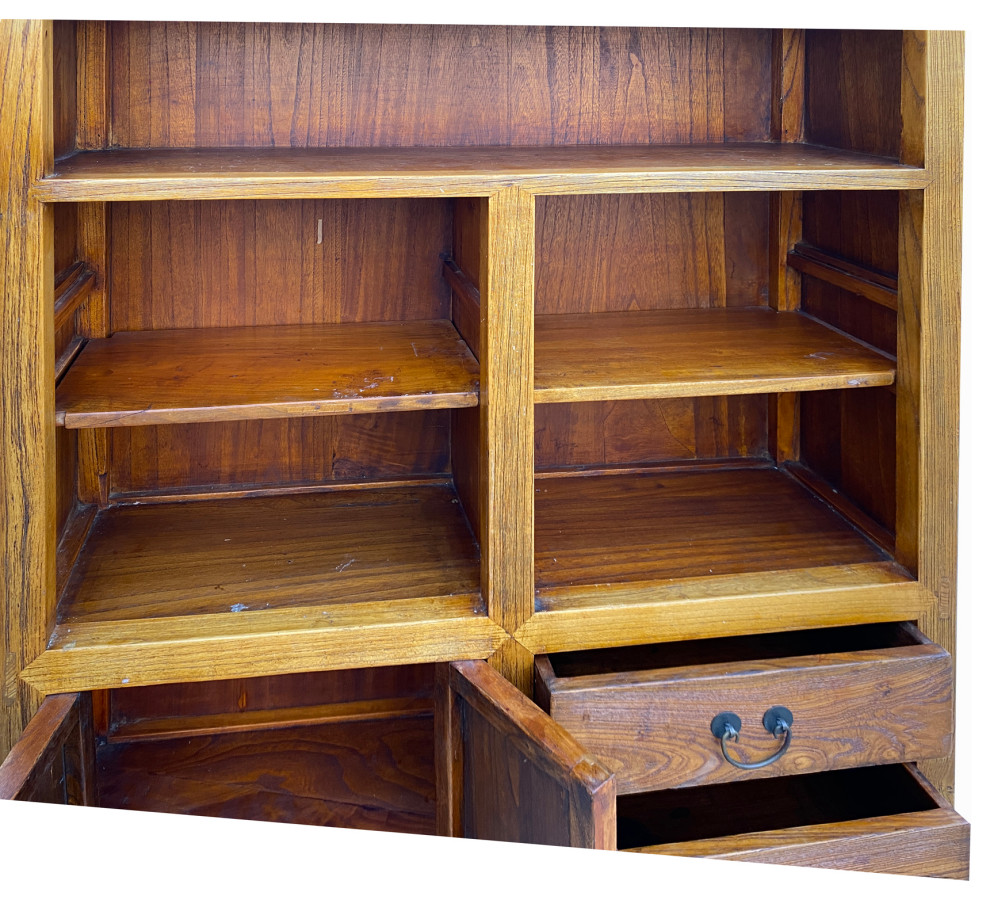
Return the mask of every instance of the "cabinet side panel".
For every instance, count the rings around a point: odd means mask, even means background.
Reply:
[[[756,141],[769,139],[771,39],[767,30],[457,26],[115,22],[109,36],[113,144],[124,147],[259,146],[287,147],[620,144],[737,140]]]
[[[36,693],[18,680],[19,671],[42,651],[55,616],[55,498],[53,221],[51,209],[29,198],[29,184],[52,169],[51,23],[40,21],[0,20],[0,146],[21,164],[0,166],[0,204],[9,227],[0,261],[0,332],[4,351],[0,357],[0,484],[4,485],[0,505],[0,605],[0,757],[5,756],[39,705]]]

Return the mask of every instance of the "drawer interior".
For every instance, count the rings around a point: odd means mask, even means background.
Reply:
[[[708,839],[740,834],[840,822],[936,809],[939,805],[905,766],[889,765],[716,785],[620,796],[617,800],[617,844],[619,850]]]
[[[647,645],[556,653],[548,657],[557,678],[566,678],[701,665],[853,652],[919,644],[927,640],[910,624],[893,622],[840,627],[662,643]]]

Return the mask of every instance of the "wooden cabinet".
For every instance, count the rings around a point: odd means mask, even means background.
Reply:
[[[3,770],[8,796],[44,782],[45,793],[112,805],[588,846],[963,876],[969,827],[952,811],[953,688],[962,36],[937,32],[71,22],[3,22],[3,128],[19,164],[2,173],[9,247],[3,286],[4,609],[4,752],[48,696]],[[738,714],[738,763],[786,751],[766,768],[742,769],[724,759],[712,717]],[[767,734],[759,717],[780,705],[794,720]],[[71,732],[79,751],[47,757]]]

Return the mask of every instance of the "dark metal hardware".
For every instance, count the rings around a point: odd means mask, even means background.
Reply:
[[[749,770],[765,767],[780,759],[789,748],[792,735],[793,715],[785,706],[774,706],[767,710],[763,717],[763,725],[766,731],[777,737],[783,736],[783,743],[772,755],[761,761],[753,763],[746,763],[730,757],[726,743],[730,740],[738,742],[741,729],[741,718],[732,712],[721,712],[711,720],[711,730],[714,736],[720,740],[721,751],[726,761],[737,768]]]

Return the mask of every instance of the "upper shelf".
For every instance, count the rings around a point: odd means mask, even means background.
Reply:
[[[111,150],[78,153],[56,162],[54,174],[35,183],[34,196],[46,201],[96,201],[119,200],[327,197],[486,195],[515,183],[540,194],[670,191],[869,189],[912,189],[925,187],[930,179],[925,170],[865,154],[801,144],[729,143],[721,144],[613,146],[420,148]]]
[[[891,385],[895,379],[896,362],[800,313],[780,313],[764,308],[641,311],[537,316],[534,389],[536,403],[802,391]]]
[[[478,403],[478,364],[448,320],[401,323],[279,326],[120,332],[109,338],[89,342],[56,390],[56,422],[70,428],[161,424],[474,406]]]

